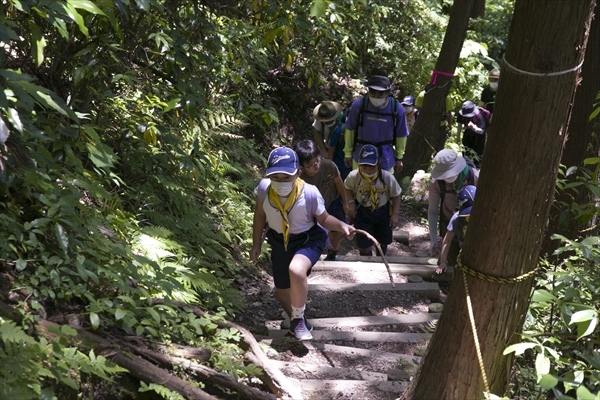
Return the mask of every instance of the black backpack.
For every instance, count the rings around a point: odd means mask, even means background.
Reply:
[[[391,95],[387,97],[392,103],[392,113],[382,113],[374,111],[367,111],[368,101],[368,94],[362,97],[358,117],[356,130],[354,130],[353,149],[354,150],[357,144],[370,144],[376,146],[380,152],[381,150],[381,146],[386,145],[392,145],[396,136],[396,130],[398,122],[398,100]],[[366,113],[384,116],[392,116],[393,128],[393,139],[382,142],[375,143],[360,139],[358,139],[358,130],[363,126],[364,116]]]

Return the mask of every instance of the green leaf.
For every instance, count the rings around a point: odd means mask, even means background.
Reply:
[[[527,349],[531,349],[537,347],[538,345],[537,343],[529,342],[522,342],[524,343],[519,343],[512,345],[508,347],[504,350],[503,355],[506,355],[515,352],[516,355],[520,355],[524,353]]]
[[[63,334],[71,336],[76,337],[78,333],[77,330],[67,325],[62,325],[61,327],[61,331]]]
[[[537,302],[547,302],[556,300],[556,296],[546,290],[540,289],[542,290],[536,290],[533,295],[532,297],[532,301]]]
[[[584,310],[575,312],[571,317],[569,324],[570,325],[572,324],[581,322],[588,321],[592,319],[597,318],[597,313],[594,309],[590,309],[588,310]]]
[[[91,312],[89,318],[90,316],[90,322],[93,328],[94,329],[98,329],[100,322],[100,321],[99,317],[97,313]]]
[[[39,28],[36,24],[30,22],[29,26],[31,33],[31,45],[33,50],[33,54],[35,62],[38,67],[43,63],[44,59],[44,50],[46,46],[46,41]]]
[[[55,235],[59,245],[65,254],[66,254],[68,250],[68,246],[69,242],[67,234],[63,227],[59,222],[55,226]]]
[[[599,398],[598,397],[591,393],[585,386],[582,385],[577,388],[576,392],[577,396],[577,400],[596,400]]]
[[[66,13],[78,26],[81,32],[87,37],[89,37],[89,32],[85,24],[83,17],[68,3],[64,4],[63,3],[63,7],[66,12]]]
[[[551,374],[547,374],[541,377],[539,384],[544,390],[548,390],[554,388],[558,383],[558,379],[552,375]]]
[[[314,0],[310,8],[310,16],[313,17],[322,17],[324,16],[326,11],[329,4],[329,1],[325,0]]]
[[[101,143],[97,147],[88,142],[87,147],[89,154],[89,158],[94,164],[97,168],[104,169],[109,169],[113,167],[113,165],[115,156],[111,148]]]
[[[9,120],[15,128],[16,129],[21,133],[23,133],[23,124],[21,121],[20,116],[17,110],[13,108],[9,108],[7,114]],[[2,121],[1,124],[4,124],[4,121]]]
[[[148,0],[136,0],[136,3],[138,7],[145,11],[149,11],[150,7],[150,1]]]
[[[119,308],[118,307],[115,313],[115,318],[116,320],[120,320],[121,319],[127,315],[127,311],[123,309]]]
[[[550,370],[550,361],[548,357],[547,357],[542,353],[538,353],[535,361],[536,373],[538,377],[538,381],[539,380],[545,375],[549,374]]]
[[[23,271],[27,266],[27,261],[22,259],[18,259],[16,262],[16,267],[17,271]]]
[[[68,4],[75,9],[82,9],[87,11],[93,14],[100,15],[106,15],[103,11],[98,8],[92,1],[86,0],[67,0]]]
[[[590,320],[579,323],[577,327],[578,335],[577,339],[579,340],[580,339],[593,333],[598,323],[598,319],[597,318],[593,318]]]

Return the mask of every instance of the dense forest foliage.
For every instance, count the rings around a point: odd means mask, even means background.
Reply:
[[[0,398],[91,398],[106,379],[118,377],[123,370],[75,339],[80,329],[113,336],[137,336],[143,341],[214,349],[209,366],[248,382],[258,373],[255,366],[243,364],[239,330],[222,328],[222,321],[246,309],[234,280],[242,275],[259,273],[245,257],[251,244],[253,190],[270,147],[310,135],[310,112],[322,99],[350,102],[366,77],[376,73],[388,74],[395,83],[398,96],[418,93],[429,80],[444,33],[451,2],[436,0],[249,1],[97,0],[1,0],[0,39],[4,51],[0,52],[0,239]],[[598,241],[567,241],[563,249],[573,256],[558,267],[548,266],[551,276],[534,297],[530,325],[535,325],[551,339],[569,334],[573,323],[587,323],[575,340],[562,344],[533,335],[528,343],[512,350],[531,358],[536,355],[526,349],[537,348],[537,376],[523,367],[515,374],[515,391],[548,390],[562,382],[565,393],[586,383],[591,391],[598,390],[600,363],[597,351],[597,277],[578,270],[560,268],[593,265],[598,261]],[[500,66],[513,8],[510,0],[489,0],[484,18],[472,20],[453,84],[455,103],[478,98],[489,69]],[[177,396],[161,385],[142,385],[133,389],[122,386],[121,398],[135,398],[135,391],[154,391],[169,399]],[[590,170],[580,183],[591,187],[599,172]],[[199,307],[206,315],[173,305],[184,303]],[[557,324],[554,299],[560,303],[563,325]]]

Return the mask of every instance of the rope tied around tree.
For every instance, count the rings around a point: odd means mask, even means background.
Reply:
[[[477,271],[463,264],[461,258],[462,251],[460,251],[457,257],[456,268],[462,272],[463,280],[470,323],[471,325],[478,362],[485,388],[485,399],[492,399],[489,385],[486,374],[475,322],[474,315],[467,282],[467,274],[482,280],[495,283],[517,283],[522,282],[533,277],[538,270],[537,267],[528,273],[512,278],[497,277]]]

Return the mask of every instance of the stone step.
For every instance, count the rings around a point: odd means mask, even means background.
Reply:
[[[275,360],[270,361],[287,376],[292,376],[297,379],[308,379],[315,378],[315,375],[329,377],[326,379],[360,380],[387,381],[388,379],[387,374],[367,371],[359,371],[355,369],[338,368],[318,365],[313,365],[302,363],[290,362]]]
[[[403,326],[425,324],[435,320],[439,320],[440,313],[420,313],[418,314],[396,314],[376,316],[338,317],[340,318],[309,318],[308,320],[314,328],[323,328],[327,329],[347,327],[363,327],[389,325],[405,325]],[[280,324],[283,320],[267,320],[264,325],[275,324]]]
[[[401,343],[421,343],[425,342],[431,338],[431,334],[415,333],[391,332],[348,331],[312,330],[313,340],[322,341],[341,341],[364,342]],[[274,338],[281,338],[288,334],[288,330],[269,330],[269,337]],[[308,320],[312,322],[314,320]]]
[[[308,284],[308,292],[315,291],[346,292],[351,291],[399,291],[420,294],[434,300],[439,299],[440,293],[438,282],[424,282],[420,283],[396,283],[394,288],[390,283],[362,283],[340,284]],[[274,289],[274,285],[263,285],[262,288],[263,293],[269,293]]]
[[[359,356],[371,358],[375,358],[396,363],[400,360],[403,360],[409,363],[412,367],[416,367],[421,362],[421,357],[417,356],[373,350],[345,346],[333,345],[307,341],[303,343],[307,349],[314,351],[329,352],[346,355],[354,357]]]
[[[390,381],[366,380],[300,380],[302,391],[308,393],[316,393],[321,396],[327,393],[331,396],[338,396],[340,392],[351,397],[348,398],[354,398],[351,395],[353,391],[370,388],[388,392],[398,393],[398,398],[408,387],[408,382]]]

